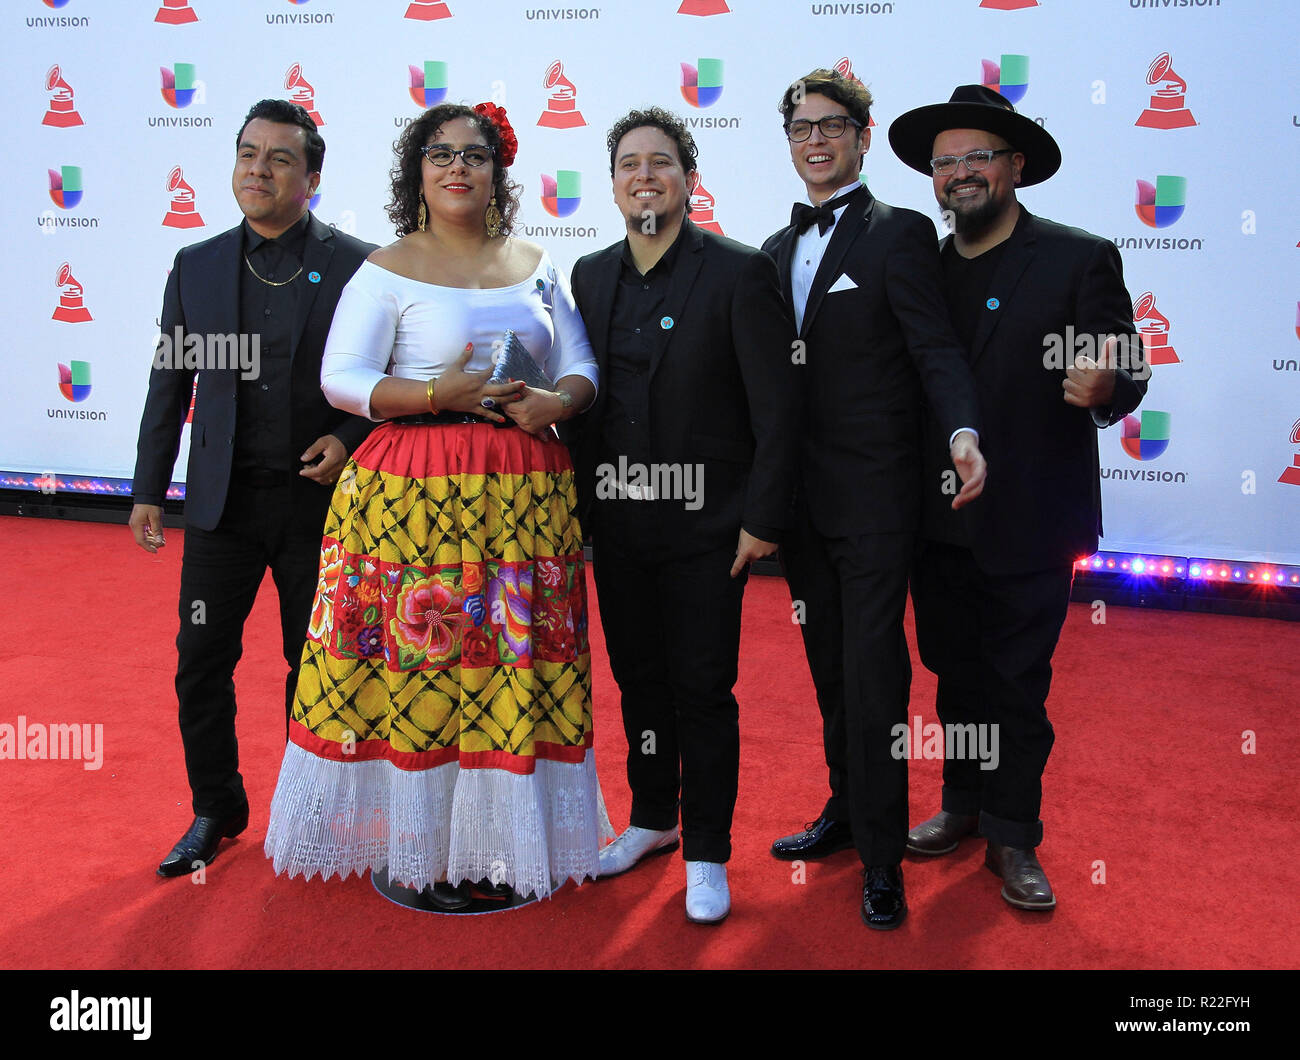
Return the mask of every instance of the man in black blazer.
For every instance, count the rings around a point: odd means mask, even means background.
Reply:
[[[739,763],[738,707],[732,691],[737,675],[742,595],[749,562],[773,553],[788,517],[802,374],[792,359],[792,329],[771,260],[760,251],[696,227],[686,218],[695,169],[696,145],[680,118],[657,107],[620,118],[608,135],[615,202],[626,220],[627,239],[576,262],[572,286],[599,364],[602,387],[592,407],[569,424],[584,526],[592,533],[594,573],[610,662],[621,693],[632,795],[631,826],[601,853],[600,875],[617,875],[647,854],[677,846],[679,789],[683,854],[687,864],[687,917],[695,922],[718,923],[731,909],[726,873]]]
[[[178,252],[166,284],[159,339],[140,428],[130,524],[136,543],[151,553],[164,545],[162,509],[192,394],[194,401],[187,475],[176,690],[195,820],[157,870],[161,876],[178,876],[212,860],[222,838],[238,835],[248,824],[248,803],[238,765],[233,674],[242,650],[242,628],[268,566],[279,593],[284,656],[289,667],[284,695],[287,720],[315,590],[321,533],[333,486],[350,453],[367,435],[373,424],[330,407],[320,391],[320,361],[333,313],[344,286],[373,247],[318,222],[307,209],[319,181],[325,144],[303,107],[281,100],[263,100],[250,110],[238,137],[232,189],[246,220],[236,228]]]
[[[934,224],[922,215],[879,202],[860,181],[859,173],[870,142],[870,93],[862,83],[821,68],[790,85],[780,102],[793,163],[807,190],[809,204],[796,204],[791,223],[763,245],[776,260],[786,300],[792,305],[808,367],[807,422],[799,447],[798,515],[781,554],[821,711],[831,795],[816,822],[773,843],[773,856],[788,860],[817,858],[854,844],[864,865],[862,916],[869,927],[884,930],[899,926],[906,914],[901,866],[907,835],[907,760],[896,752],[899,725],[906,725],[911,671],[903,624],[908,576],[924,493],[960,507],[978,496],[986,473],[978,442],[979,416],[969,369],[949,322],[940,289]],[[956,469],[923,479],[921,440],[923,401],[928,401],[942,426]]]
[[[985,86],[961,86],[946,103],[916,109],[896,119],[889,132],[891,145],[905,164],[932,177],[936,198],[954,220],[955,232],[941,245],[945,291],[955,325],[967,348],[986,422],[982,445],[995,471],[979,504],[958,514],[929,502],[912,587],[921,659],[939,678],[936,708],[944,726],[985,726],[988,746],[1000,748],[995,767],[972,756],[945,759],[942,811],[909,833],[909,850],[922,855],[946,854],[977,830],[988,842],[985,865],[1003,880],[1002,897],[1014,907],[1035,911],[1054,908],[1055,896],[1034,851],[1041,841],[1041,778],[1054,738],[1045,708],[1054,650],[1066,615],[1074,562],[1096,551],[1102,524],[1096,431],[1122,418],[1140,404],[1149,373],[1134,326],[1118,250],[1106,239],[1035,217],[1017,203],[1016,189],[1044,181],[1060,167],[1060,151],[1050,134]],[[932,428],[928,467],[938,470],[943,457]]]

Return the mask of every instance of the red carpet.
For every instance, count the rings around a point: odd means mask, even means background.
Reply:
[[[381,899],[367,879],[308,883],[274,877],[261,848],[282,748],[281,675],[273,586],[267,578],[253,615],[239,672],[241,764],[254,810],[249,830],[221,851],[202,884],[155,878],[155,866],[191,820],[172,689],[181,531],[157,557],[135,548],[125,527],[0,517],[0,547],[9,558],[0,678],[8,692],[0,723],[102,723],[103,768],[88,771],[77,761],[0,761],[5,848],[0,864],[0,963],[15,968],[1290,968],[1299,965],[1295,792],[1300,667],[1294,623],[1110,607],[1101,626],[1086,605],[1073,605],[1058,655],[1050,711],[1058,737],[1045,781],[1045,842],[1039,853],[1060,901],[1051,915],[1016,912],[1002,901],[977,841],[944,858],[904,865],[910,917],[895,933],[871,933],[858,919],[859,871],[852,851],[808,866],[802,882],[766,852],[771,841],[815,816],[826,797],[818,716],[783,581],[753,578],[747,594],[740,683],[742,767],[730,874],[734,913],[716,929],[685,922],[681,855],[655,859],[623,877],[574,889],[515,912],[460,918],[410,912]],[[622,764],[626,749],[599,629],[594,629],[596,744],[604,792],[616,827],[625,826],[629,805]],[[912,820],[938,809],[940,762],[911,763]],[[914,661],[913,712],[932,722],[933,679]],[[1246,730],[1255,734],[1255,754],[1242,753]]]

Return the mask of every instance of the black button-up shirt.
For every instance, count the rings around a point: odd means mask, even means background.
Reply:
[[[300,294],[305,281],[303,260],[310,215],[306,212],[301,219],[275,239],[266,239],[244,222],[243,247],[244,261],[240,280],[240,330],[251,348],[256,335],[258,344],[257,375],[238,380],[234,465],[236,469],[264,469],[295,472],[301,467],[300,453],[291,450],[290,423],[291,385],[291,347]]]

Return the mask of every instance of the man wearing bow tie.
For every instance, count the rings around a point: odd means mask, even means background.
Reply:
[[[974,500],[982,490],[986,467],[978,445],[978,415],[974,385],[943,299],[934,225],[921,214],[880,203],[859,180],[862,160],[870,144],[870,93],[862,83],[820,68],[788,87],[780,103],[794,167],[805,185],[810,205],[796,204],[791,223],[763,245],[774,258],[806,355],[807,423],[801,441],[796,513],[782,556],[821,710],[831,798],[806,830],[773,843],[776,858],[808,860],[855,845],[864,865],[862,916],[869,927],[884,930],[899,926],[906,914],[901,865],[908,835],[906,760],[890,753],[897,742],[894,726],[906,723],[911,671],[903,625],[908,579],[924,490],[944,493],[955,508]],[[921,429],[926,404],[948,435],[952,465],[932,481],[922,475]]]

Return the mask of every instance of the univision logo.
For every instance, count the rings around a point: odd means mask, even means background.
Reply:
[[[1002,54],[1000,64],[986,59],[982,61],[982,84],[1001,94],[1014,105],[1024,97],[1029,87],[1029,59],[1027,55],[1013,54]]]
[[[555,176],[541,174],[542,193],[541,200],[544,209],[552,216],[559,218],[568,217],[576,212],[581,202],[581,175],[579,171],[557,170]]]
[[[447,64],[443,61],[425,61],[421,67],[412,64],[408,65],[410,78],[409,93],[416,105],[422,108],[431,107],[443,101],[448,93]]]
[[[82,402],[91,394],[91,375],[89,362],[74,360],[68,364],[58,363],[59,392],[70,402]]]
[[[175,63],[172,68],[160,67],[161,79],[161,95],[168,105],[175,109],[187,108],[193,101],[198,89],[195,73],[195,65],[191,63]]]
[[[47,170],[49,178],[49,195],[54,204],[62,209],[70,209],[76,207],[83,199],[82,172],[79,166],[63,166],[58,170],[51,169]]]
[[[1187,179],[1181,176],[1159,175],[1154,185],[1140,178],[1137,182],[1137,192],[1135,209],[1140,220],[1149,227],[1162,228],[1171,226],[1181,218],[1185,210]]]
[[[696,108],[705,108],[713,105],[721,97],[723,90],[723,60],[713,58],[700,58],[697,66],[681,62],[681,94],[688,104]]]
[[[1155,460],[1165,452],[1170,442],[1170,413],[1161,411],[1146,410],[1139,414],[1126,416],[1123,421],[1121,443],[1126,453],[1134,459],[1141,461]]]

